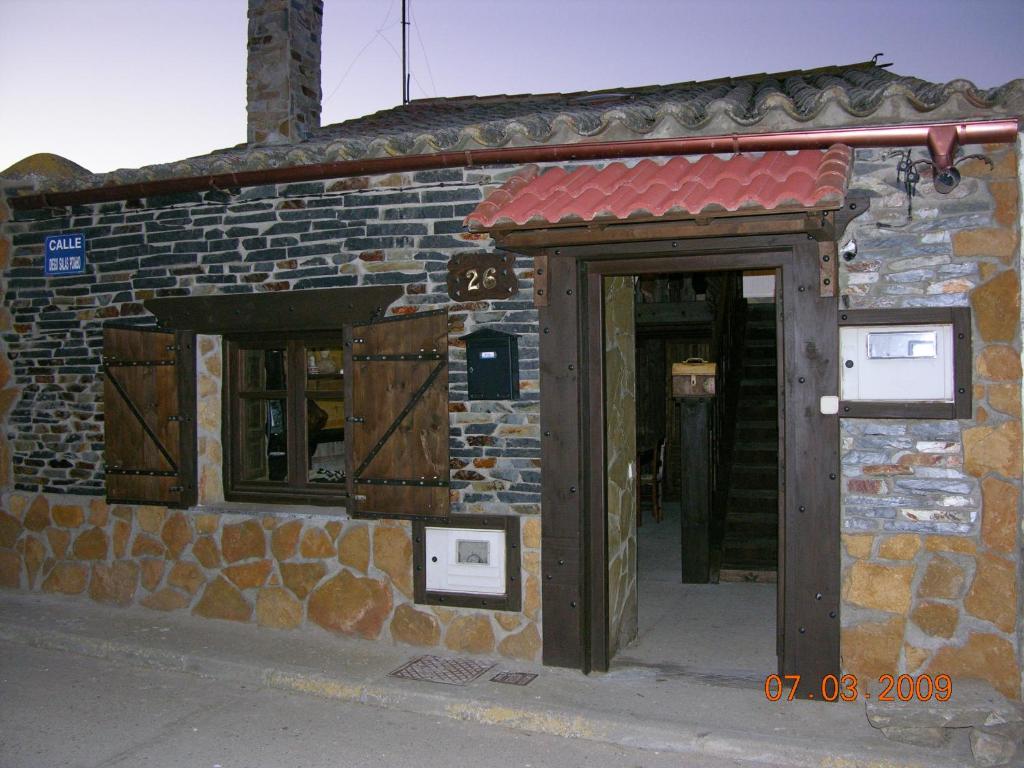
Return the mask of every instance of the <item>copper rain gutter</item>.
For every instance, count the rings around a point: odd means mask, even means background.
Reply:
[[[458,151],[332,162],[291,167],[158,180],[147,182],[103,186],[74,191],[30,194],[10,197],[7,202],[14,210],[30,210],[80,204],[139,199],[154,195],[224,189],[446,168],[660,156],[782,150],[823,149],[835,144],[844,144],[853,148],[927,146],[938,171],[948,169],[959,145],[1015,142],[1018,131],[1018,118],[996,120],[916,124],[900,126],[858,127],[755,134],[734,134],[718,136],[612,141]]]

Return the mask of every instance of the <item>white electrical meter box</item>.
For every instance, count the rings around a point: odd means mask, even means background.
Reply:
[[[487,530],[444,527],[431,527],[425,527],[425,553],[426,589],[430,592],[450,592],[500,596],[506,592],[506,553],[505,530]]]
[[[896,325],[846,326],[840,328],[841,375],[842,399],[847,401],[954,402],[954,360],[953,327],[950,323],[924,325]]]

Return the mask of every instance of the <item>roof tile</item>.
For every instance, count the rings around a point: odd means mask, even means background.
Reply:
[[[454,97],[417,100],[401,106],[319,128],[304,142],[264,147],[242,145],[175,162],[97,174],[82,171],[81,177],[63,178],[40,172],[39,190],[68,189],[370,158],[502,147],[685,136],[827,128],[863,124],[975,119],[1020,115],[1024,110],[1024,78],[985,90],[962,79],[943,84],[900,75],[870,61],[808,70],[585,92]],[[7,170],[16,179],[18,167]]]
[[[479,230],[542,226],[609,219],[652,218],[688,218],[713,211],[772,210],[782,208],[839,207],[845,194],[853,159],[852,150],[842,144],[827,149],[735,155],[729,158],[707,155],[693,161],[681,156],[664,161],[642,160],[631,167],[616,161],[600,169],[589,165],[570,172],[558,166],[540,173],[537,166],[525,166],[480,204],[465,220],[470,229]]]

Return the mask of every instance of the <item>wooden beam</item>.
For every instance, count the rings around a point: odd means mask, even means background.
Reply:
[[[714,219],[706,221],[633,222],[610,224],[603,227],[576,226],[529,230],[495,231],[491,235],[502,249],[517,250],[604,243],[615,243],[645,240],[684,239],[691,238],[808,233],[815,236],[832,228],[825,212],[806,211],[798,213]]]
[[[145,308],[156,316],[161,328],[219,334],[227,333],[338,330],[349,324],[364,324],[384,316],[387,309],[405,291],[402,285],[352,287],[286,292],[157,298],[144,301]]]
[[[539,345],[541,390],[544,394],[540,405],[541,456],[544,469],[542,487],[542,552],[543,662],[547,665],[590,670],[584,621],[584,587],[582,548],[582,502],[580,398],[579,278],[576,261],[569,259],[550,259],[549,287],[554,300],[539,309],[540,339]]]
[[[685,301],[681,302],[660,302],[640,304],[636,304],[636,323],[641,324],[710,323],[713,319],[709,303],[704,301]]]

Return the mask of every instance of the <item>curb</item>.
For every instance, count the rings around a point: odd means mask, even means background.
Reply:
[[[772,741],[761,734],[706,730],[679,723],[657,722],[639,723],[599,714],[589,714],[542,706],[506,706],[476,699],[454,700],[440,693],[405,689],[375,682],[353,682],[319,673],[225,660],[199,654],[174,652],[127,642],[87,637],[73,633],[0,623],[0,640],[139,666],[298,693],[434,717],[440,717],[548,735],[596,741],[626,747],[789,768],[801,766],[826,766],[838,768],[939,768],[960,764],[956,762],[905,762],[890,755],[865,755],[843,747],[838,749],[803,743]]]

